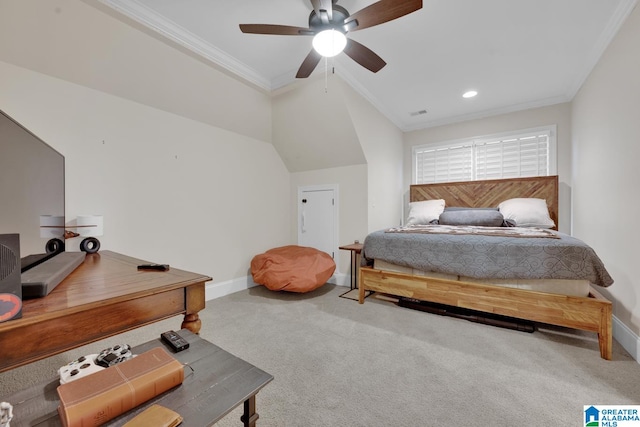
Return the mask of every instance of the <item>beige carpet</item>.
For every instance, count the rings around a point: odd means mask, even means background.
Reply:
[[[268,372],[276,378],[257,395],[258,427],[318,426],[415,427],[432,426],[583,426],[583,404],[638,404],[640,397],[640,366],[614,341],[612,362],[600,359],[596,334],[557,328],[542,328],[533,334],[504,329],[398,307],[390,302],[370,297],[362,305],[340,296],[347,288],[326,285],[308,294],[272,292],[260,286],[208,302],[201,314],[203,323],[201,336]],[[105,346],[121,342],[136,344],[156,337],[163,331],[179,327],[180,319],[173,318],[0,375],[0,396],[54,375],[58,367],[81,354],[96,352]],[[241,408],[232,412],[217,425],[225,427],[240,425]]]

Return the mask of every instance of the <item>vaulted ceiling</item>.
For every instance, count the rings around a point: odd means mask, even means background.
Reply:
[[[360,66],[343,53],[318,65],[311,79],[327,72],[335,72],[403,131],[407,131],[513,111],[570,101],[586,78],[608,44],[636,4],[636,0],[424,0],[422,9],[395,20],[348,34],[350,38],[370,48],[387,62],[387,66],[375,74]],[[238,24],[260,23],[307,27],[309,15],[313,9],[310,0],[259,0],[225,1],[195,0],[99,0],[128,18],[134,19],[162,36],[191,50],[205,59],[225,68],[250,84],[271,92],[292,84],[299,66],[311,49],[311,37],[243,34]],[[372,4],[374,0],[339,0],[338,4],[353,13]],[[461,95],[471,89],[478,91],[477,97],[466,99]]]

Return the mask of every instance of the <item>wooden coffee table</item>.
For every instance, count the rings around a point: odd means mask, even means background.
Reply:
[[[201,326],[198,312],[205,307],[205,283],[212,278],[203,275],[173,268],[168,271],[138,271],[136,266],[150,262],[109,251],[101,251],[94,254],[87,254],[85,261],[63,281],[46,297],[23,301],[22,318],[0,323],[0,372],[23,365],[142,326],[181,314],[185,315],[181,327],[198,334]]]
[[[152,348],[162,346],[185,365],[185,378],[183,384],[141,405],[106,424],[110,426],[120,426],[153,404],[159,404],[175,411],[183,417],[182,427],[201,427],[213,425],[239,405],[244,403],[244,413],[241,420],[245,427],[254,427],[259,416],[256,412],[256,394],[266,385],[273,380],[273,376],[183,328],[179,333],[190,343],[189,349],[174,354],[159,338],[132,348],[133,354],[139,354]],[[14,405],[14,418],[11,422],[12,427],[40,425],[53,426],[61,426],[60,418],[57,412],[59,401],[57,390],[59,379],[57,376],[12,395],[0,397],[0,401],[6,401]]]

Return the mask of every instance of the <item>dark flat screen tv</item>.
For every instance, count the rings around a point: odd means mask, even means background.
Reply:
[[[40,217],[45,215],[57,217],[61,217],[64,225],[65,205],[65,161],[63,156],[0,109],[0,234],[18,233],[20,238],[21,271],[23,272],[64,251],[64,237],[60,237],[61,245],[55,246],[47,245],[51,237],[41,236]]]

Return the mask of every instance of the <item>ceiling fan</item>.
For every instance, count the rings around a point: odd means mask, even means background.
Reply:
[[[240,24],[240,28],[243,33],[278,35],[303,35],[314,36],[313,43],[313,48],[304,60],[296,75],[297,78],[306,78],[312,73],[322,57],[329,57],[334,56],[343,51],[351,58],[365,68],[375,73],[385,66],[386,62],[370,49],[352,39],[347,39],[346,34],[351,31],[360,30],[377,25],[399,18],[422,8],[422,0],[381,0],[351,14],[344,8],[336,4],[338,0],[310,0],[313,8],[309,18],[309,24],[308,28],[283,25],[263,24]]]

